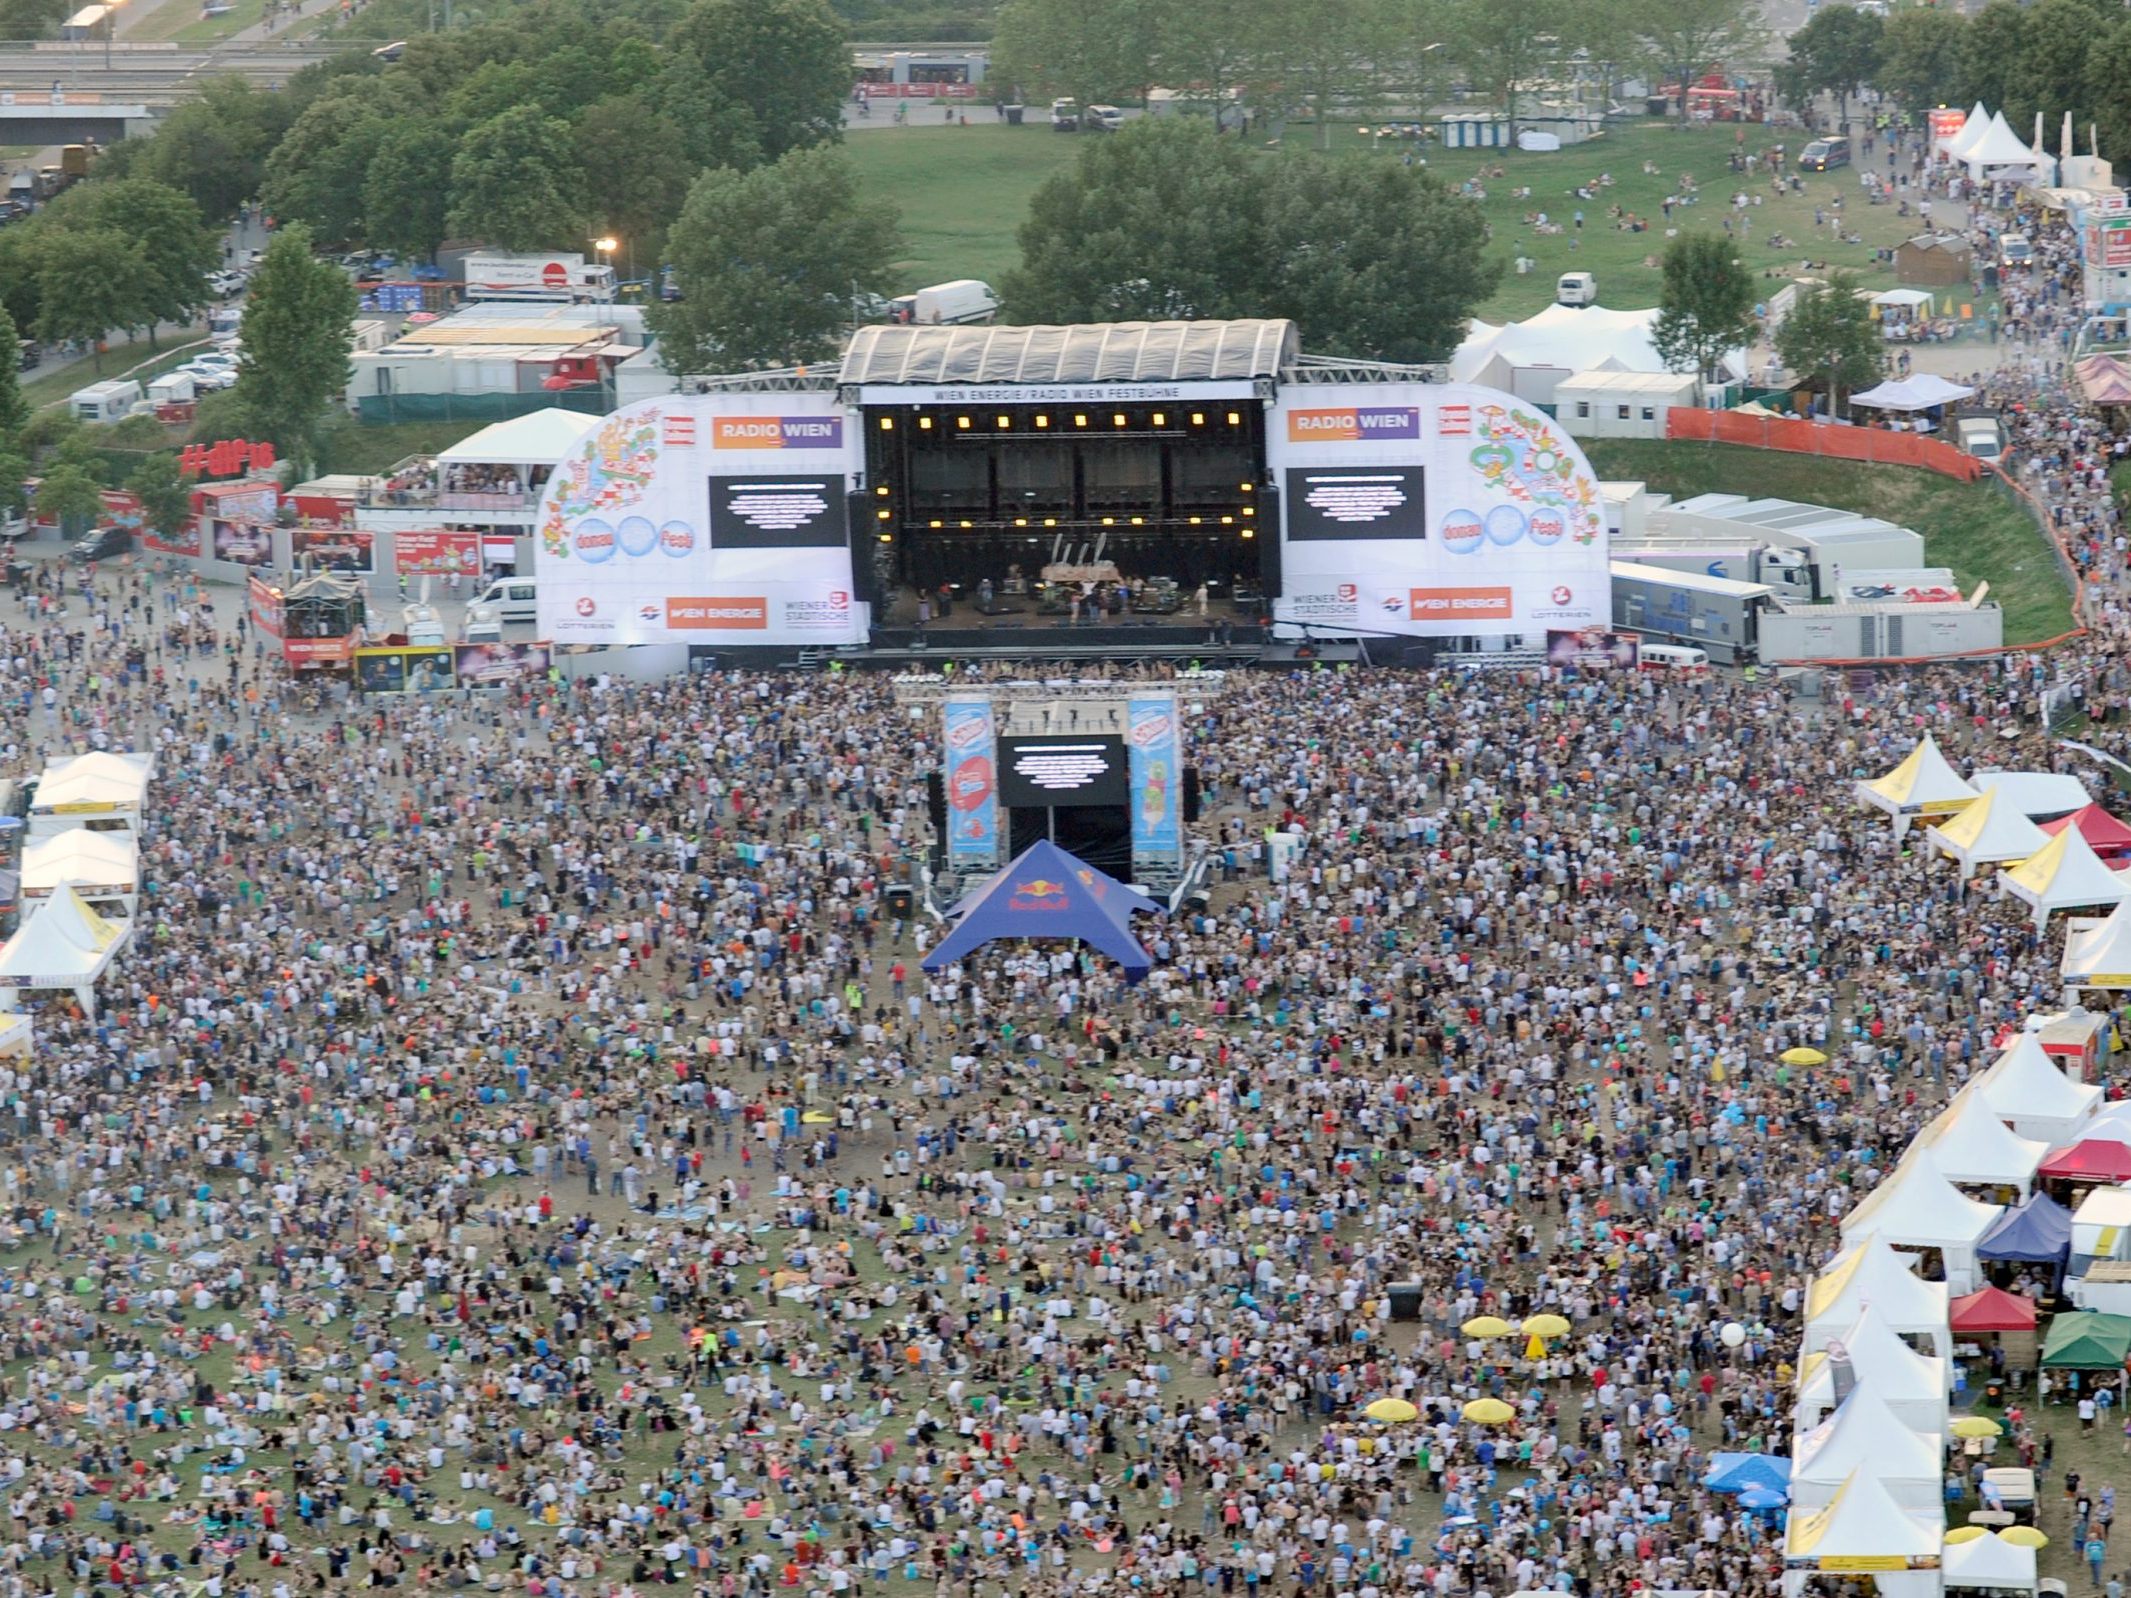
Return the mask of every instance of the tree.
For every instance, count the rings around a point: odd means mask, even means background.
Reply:
[[[1673,240],[1665,249],[1661,265],[1660,312],[1654,328],[1654,343],[1670,370],[1694,373],[1701,383],[1729,351],[1750,345],[1755,334],[1755,280],[1737,258],[1730,237],[1712,233],[1687,233]]]
[[[1265,192],[1261,235],[1272,276],[1262,313],[1292,318],[1306,331],[1312,350],[1354,358],[1410,362],[1445,360],[1465,334],[1470,313],[1495,288],[1502,266],[1485,252],[1485,223],[1477,206],[1456,195],[1428,171],[1387,162],[1296,157],[1276,164]]]
[[[394,123],[382,106],[375,83],[358,80],[314,102],[297,117],[268,159],[261,193],[265,206],[283,222],[302,222],[321,240],[338,244],[361,238],[364,222],[365,178],[377,150]]]
[[[20,390],[18,361],[12,358],[18,347],[20,337],[16,325],[4,307],[0,305],[0,452],[6,452],[30,419],[30,409]]]
[[[2131,147],[2131,18],[2126,18],[2096,34],[2088,58],[2088,103],[2092,108],[2100,145],[2119,152]],[[0,262],[0,282],[5,280],[4,262]]]
[[[2068,109],[2079,126],[2090,120],[2088,60],[2093,46],[2107,25],[2084,0],[2039,0],[2027,9],[2021,54],[2007,73],[2002,109],[2016,131],[2028,127],[2039,110],[2044,113],[2044,141],[2055,144],[2059,117]]]
[[[1841,396],[1878,379],[1881,372],[1884,345],[1852,273],[1836,272],[1824,283],[1802,289],[1774,338],[1780,360],[1813,392],[1825,395],[1831,414]]]
[[[1661,81],[1680,85],[1678,115],[1684,120],[1687,114],[1687,89],[1707,73],[1735,60],[1752,58],[1762,45],[1762,29],[1759,11],[1752,0],[1637,0],[1635,30],[1649,59],[1659,67]]]
[[[168,452],[158,452],[144,457],[123,486],[139,500],[144,521],[149,528],[167,535],[179,531],[192,514],[190,486],[180,474],[176,457]]]
[[[1002,279],[1002,297],[1010,319],[1023,322],[1072,322],[1190,317],[1217,318],[1264,314],[1267,251],[1238,243],[1260,237],[1267,172],[1256,157],[1201,122],[1142,119],[1111,136],[1085,143],[1073,168],[1054,174],[1036,192],[1018,234],[1022,262]]]
[[[1284,10],[1278,29],[1277,73],[1290,105],[1307,108],[1314,118],[1317,147],[1328,150],[1334,119],[1342,114],[1363,117],[1370,115],[1381,83],[1380,64],[1397,36],[1388,7],[1379,0],[1266,0],[1265,10],[1277,16]]]
[[[452,163],[448,226],[459,235],[485,239],[507,250],[545,249],[580,237],[582,212],[576,179],[575,149],[569,125],[532,103],[512,108],[473,128],[464,138]]]
[[[782,366],[823,358],[836,350],[850,322],[854,297],[884,291],[899,243],[895,214],[884,202],[865,198],[847,161],[833,149],[801,149],[746,173],[717,168],[698,177],[671,232],[667,252],[684,294],[682,301],[649,307],[650,320],[669,370],[677,373]]]
[[[1154,77],[1158,48],[1152,13],[1141,0],[1078,0],[1070,5],[1051,0],[1009,0],[1001,8],[994,38],[992,74],[1026,94],[1069,96],[1085,104],[1140,98]]]
[[[1944,104],[1967,104],[1960,80],[1966,20],[1945,8],[1914,5],[1897,10],[1884,22],[1880,63],[1874,85],[1913,112]]]
[[[664,112],[636,95],[623,95],[601,101],[583,110],[574,133],[593,216],[604,230],[618,236],[629,259],[656,260],[655,246],[682,209],[694,172],[681,131]],[[612,151],[630,151],[628,161],[615,162]]]
[[[1963,35],[1958,79],[1962,99],[1982,101],[1987,107],[2006,107],[2013,73],[2026,44],[2028,9],[2014,0],[1991,0],[1969,20]]]
[[[27,482],[31,469],[29,460],[23,455],[10,448],[0,447],[0,519],[16,516],[28,509],[30,504]]]
[[[1513,139],[1518,128],[1518,109],[1523,89],[1550,71],[1560,52],[1551,41],[1557,37],[1569,18],[1568,0],[1455,0],[1448,14],[1452,50],[1486,100],[1502,107]]]
[[[40,516],[58,522],[64,530],[70,531],[101,516],[103,505],[101,488],[96,478],[83,465],[68,463],[56,466],[44,474],[36,491],[35,506]]]
[[[431,260],[444,238],[455,142],[448,129],[436,120],[409,120],[388,130],[380,140],[366,176],[363,195],[364,235],[367,243],[405,258]]]
[[[1794,106],[1805,111],[1814,95],[1825,92],[1838,99],[1838,125],[1848,126],[1848,101],[1867,84],[1878,80],[1885,23],[1880,16],[1852,5],[1822,7],[1790,40],[1790,59],[1784,70],[1784,93]]]
[[[140,288],[150,269],[142,242],[102,228],[47,228],[39,249],[41,311],[38,334],[48,341],[78,340],[96,346],[95,368],[101,371],[102,341],[112,329],[140,325],[145,318]]]
[[[215,235],[203,224],[198,205],[185,193],[144,177],[82,184],[68,191],[47,213],[46,226],[111,232],[139,245],[143,263],[132,289],[135,317],[124,325],[149,327],[159,321],[188,321],[209,299],[205,276],[219,263],[219,248]]]
[[[187,192],[206,219],[219,222],[230,218],[245,201],[261,192],[268,157],[294,118],[284,95],[264,93],[238,77],[208,79],[197,96],[170,108],[151,139],[121,141],[103,159],[124,151],[138,152],[138,162],[132,173]]]
[[[823,0],[697,0],[670,38],[676,52],[700,75],[711,102],[742,110],[759,159],[773,161],[792,150],[837,141],[841,136],[842,105],[852,93],[855,77],[847,34]]]
[[[275,234],[255,275],[240,327],[242,346],[237,387],[252,435],[272,440],[282,452],[301,463],[309,458],[314,431],[326,408],[347,383],[356,299],[353,283],[335,264],[313,258],[309,231],[297,223],[282,228]]]
[[[1148,77],[1214,111],[1218,124],[1240,93],[1264,82],[1280,52],[1280,8],[1254,0],[1151,0],[1150,17],[1153,54]]]

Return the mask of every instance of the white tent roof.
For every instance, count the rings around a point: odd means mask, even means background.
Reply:
[[[1979,793],[1952,768],[1928,733],[1897,766],[1880,778],[1856,784],[1860,801],[1893,815],[1916,814],[1928,808],[1954,809],[1975,799]]]
[[[2119,906],[2131,897],[2131,885],[2100,859],[2077,826],[2065,826],[2041,850],[2012,869],[1999,872],[1998,881],[2009,894],[2034,908],[2037,929],[2046,928],[2050,915],[2075,908]]]
[[[2059,972],[2065,984],[2131,988],[2131,901],[2122,901],[2106,919],[2073,926],[2068,933]]]
[[[1599,371],[1662,373],[1671,370],[1655,346],[1653,332],[1658,310],[1616,311],[1597,306],[1574,308],[1556,304],[1523,321],[1496,327],[1474,320],[1465,339],[1452,354],[1449,365],[1453,382],[1476,381],[1496,361],[1512,368],[1535,366],[1564,369],[1576,373]],[[1743,351],[1730,356],[1736,370],[1743,370]]]
[[[1997,1116],[2014,1124],[2052,1122],[2076,1126],[2091,1117],[2104,1092],[2099,1085],[2074,1083],[2046,1052],[2035,1033],[2023,1031],[1975,1084],[1975,1090]]]
[[[1854,1327],[1866,1309],[1871,1308],[1889,1330],[1902,1335],[1928,1333],[1943,1339],[1949,1324],[1947,1284],[1920,1279],[1887,1240],[1875,1235],[1854,1241],[1813,1279],[1807,1292],[1805,1351],[1820,1351]]]
[[[2025,859],[2041,851],[2051,840],[2010,801],[2001,801],[1995,794],[1986,794],[1951,819],[1926,829],[1926,836],[1935,848],[1956,861],[1964,876],[1973,875],[1980,866]]]
[[[1945,1249],[1972,1247],[1996,1220],[2004,1207],[1967,1198],[1940,1170],[1928,1146],[1916,1142],[1895,1170],[1843,1218],[1839,1226],[1846,1241],[1872,1234],[1898,1246]]]
[[[1989,117],[1980,99],[1967,114],[1962,125],[1952,133],[1938,141],[1938,147],[1956,159],[1964,144],[1978,138],[1988,125]]]
[[[1900,1339],[1877,1310],[1868,1306],[1837,1340],[1848,1360],[1858,1391],[1870,1391],[1905,1424],[1920,1432],[1943,1431],[1948,1411],[1948,1387],[1945,1360],[1917,1353]],[[1835,1406],[1836,1375],[1831,1347],[1801,1356],[1797,1375],[1797,1414],[1817,1422],[1823,1412]]]
[[[1825,1422],[1795,1438],[1790,1488],[1794,1508],[1808,1510],[1826,1505],[1855,1471],[1863,1470],[1879,1481],[1906,1510],[1928,1512],[1942,1505],[1941,1440],[1938,1434],[1922,1435],[1895,1417],[1869,1385],[1860,1385]]]
[[[1920,1516],[1903,1509],[1877,1480],[1862,1470],[1853,1472],[1825,1507],[1788,1516],[1785,1538],[1786,1557],[1824,1559],[1873,1555],[1915,1557],[1938,1554],[1942,1543],[1943,1515]]]
[[[63,887],[53,894],[0,949],[0,985],[19,988],[74,988],[96,980],[124,940],[125,928],[96,914],[73,887]]]
[[[72,882],[88,892],[133,892],[139,884],[138,846],[128,835],[76,827],[26,846],[23,856],[20,887],[25,894],[40,894]]]
[[[2001,112],[1994,112],[1981,136],[1965,143],[1956,153],[1956,158],[1972,169],[2009,165],[2041,165],[2045,160],[2010,128]]]
[[[1876,409],[1910,412],[1940,407],[1972,396],[1976,390],[1955,384],[1933,374],[1918,374],[1898,381],[1884,382],[1868,390],[1852,395],[1852,404]],[[1923,301],[1898,301],[1891,296],[1912,293],[1922,295],[1922,300],[1931,298],[1920,291],[1890,291],[1874,298],[1876,303],[1919,303]]]
[[[2024,1590],[2031,1593],[2038,1591],[2036,1549],[2006,1542],[1993,1532],[1981,1537],[1946,1545],[1943,1550],[1942,1578],[1946,1587]]]
[[[439,462],[544,465],[558,465],[578,442],[602,419],[596,416],[552,406],[491,425],[438,453]]]
[[[55,812],[74,807],[86,811],[140,804],[153,774],[153,755],[97,752],[50,764],[41,775],[32,805],[33,813]]]
[[[2076,811],[2092,802],[2085,785],[2078,777],[2059,773],[1979,770],[1970,779],[1978,792],[1995,792],[2031,819],[2049,819]]]
[[[2038,1166],[2049,1155],[2049,1144],[2019,1137],[2006,1126],[1971,1083],[1921,1133],[1917,1141],[1928,1146],[1940,1172],[1953,1182],[2008,1184],[2027,1190]]]

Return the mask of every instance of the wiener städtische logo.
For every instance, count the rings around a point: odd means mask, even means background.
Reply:
[[[1419,411],[1413,407],[1341,407],[1290,411],[1287,415],[1287,435],[1289,442],[1346,442],[1372,438],[1416,439],[1420,436]]]
[[[835,449],[842,446],[842,418],[833,416],[772,417],[768,416],[720,416],[712,419],[712,447],[719,449]]]

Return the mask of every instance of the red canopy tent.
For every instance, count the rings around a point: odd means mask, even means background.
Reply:
[[[2131,1179],[2131,1146],[2113,1139],[2091,1138],[2055,1151],[2037,1170],[2037,1175],[2045,1178],[2118,1183]]]
[[[2131,854],[2131,825],[2115,817],[2098,804],[2090,804],[2068,815],[2040,824],[2042,832],[2053,836],[2069,825],[2076,826],[2096,853],[2106,859]]]
[[[2033,1331],[2037,1324],[2037,1307],[2034,1301],[1991,1286],[1987,1286],[1979,1291],[1953,1300],[1948,1304],[1952,1331],[1972,1333],[2007,1331]]]

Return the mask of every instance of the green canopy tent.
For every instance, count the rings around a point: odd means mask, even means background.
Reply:
[[[2056,1315],[2050,1323],[2041,1361],[2046,1368],[2079,1369],[2121,1369],[2131,1351],[2131,1317],[2095,1312],[2070,1312]]]

